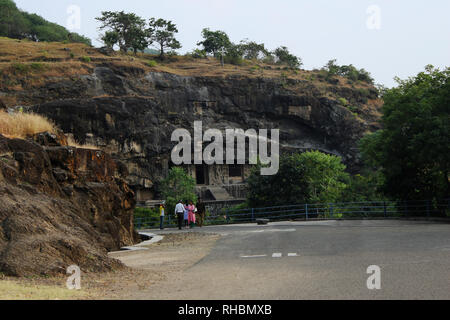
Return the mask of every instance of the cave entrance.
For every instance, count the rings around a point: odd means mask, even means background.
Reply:
[[[196,168],[196,181],[197,185],[207,185],[208,183],[208,167],[205,165],[197,165]]]
[[[241,183],[244,181],[244,166],[242,165],[230,165],[228,166],[229,174],[229,178],[230,184],[234,184]]]
[[[242,178],[243,176],[243,166],[241,165],[229,165],[229,177],[232,178]]]

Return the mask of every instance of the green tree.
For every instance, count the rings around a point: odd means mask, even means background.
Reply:
[[[34,41],[38,41],[53,42],[69,40],[69,32],[65,28],[54,23],[49,22],[44,19],[39,15],[35,14],[24,13],[25,17],[29,22],[30,29],[29,30],[29,37]]]
[[[134,53],[136,55],[138,51],[144,52],[145,49],[151,44],[151,40],[147,38],[147,32],[139,26],[132,29],[130,33],[133,35],[129,42],[130,46]]]
[[[21,12],[19,10],[14,2],[10,0],[0,0],[0,36],[2,36],[21,39],[27,37],[29,27],[28,23]]]
[[[192,177],[187,174],[185,170],[179,167],[173,167],[169,172],[168,177],[160,182],[159,188],[162,195],[166,201],[166,206],[169,213],[174,212],[175,206],[179,200],[197,202],[197,197],[195,191],[196,182]]]
[[[341,196],[339,202],[357,202],[374,201],[387,200],[387,198],[382,191],[383,180],[383,176],[380,171],[375,171],[368,169],[364,169],[362,173],[351,176],[349,176],[346,182],[346,187]]]
[[[382,130],[367,136],[361,141],[361,148],[365,159],[368,164],[381,169],[384,179],[384,192],[389,195],[398,199],[408,200],[443,199],[450,197],[449,173],[450,169],[450,67],[442,71],[431,66],[427,66],[424,71],[413,77],[406,80],[397,79],[398,87],[386,90],[383,95],[384,102],[382,122],[383,126]]]
[[[221,31],[212,31],[208,28],[204,28],[202,32],[203,41],[197,43],[198,46],[202,45],[206,53],[211,53],[215,57],[221,57],[225,53],[226,49],[231,46],[231,42],[228,36],[225,32]]]
[[[323,69],[326,71],[327,71],[327,75],[328,79],[330,77],[336,76],[340,74],[340,67],[336,64],[337,60],[335,59],[331,60],[330,60]]]
[[[101,39],[108,48],[113,49],[115,45],[119,42],[119,36],[118,32],[114,31],[107,31],[102,37]]]
[[[117,37],[117,43],[121,51],[125,53],[131,49],[135,52],[138,50],[144,50],[146,46],[142,48],[146,42],[146,35],[144,31],[146,27],[145,20],[133,13],[126,13],[123,11],[119,12],[104,11],[101,16],[95,19],[101,22],[100,30],[108,29],[108,32],[114,32]],[[101,38],[104,39],[111,40],[111,33],[107,37],[106,34]]]
[[[333,78],[335,76],[340,76],[345,77],[353,81],[362,81],[366,82],[370,84],[374,84],[374,80],[369,72],[364,69],[358,69],[354,66],[352,64],[348,65],[338,66],[336,58],[328,62],[326,66],[321,69],[326,71],[326,78],[329,79]]]
[[[276,63],[286,65],[290,67],[290,68],[297,69],[301,67],[303,63],[302,62],[301,58],[297,57],[294,55],[290,53],[288,48],[284,46],[277,48],[274,52],[275,57],[276,59]]]
[[[241,65],[243,61],[243,57],[242,48],[238,45],[232,43],[225,49],[223,57],[222,62],[231,64],[236,65]]]
[[[61,41],[80,42],[91,46],[91,40],[76,33],[71,33],[64,27],[48,21],[36,14],[32,14],[19,10],[14,2],[10,0],[0,0],[0,36],[3,36],[18,39],[26,38],[35,41]]]
[[[266,49],[264,44],[259,44],[253,41],[243,40],[239,45],[239,47],[244,59],[253,60],[257,60],[268,55],[270,53]]]
[[[341,158],[336,156],[330,155],[317,151],[313,151],[300,154],[299,158],[305,167],[305,173],[306,183],[308,187],[308,201],[311,202],[323,203],[328,202],[335,202],[340,200],[342,193],[346,187],[345,181],[348,179],[348,175],[345,171],[346,167],[342,162]]]
[[[73,33],[73,32],[68,34],[68,40],[72,43],[83,43],[87,45],[92,46],[92,43],[90,39],[86,37],[76,33]]]
[[[207,57],[206,52],[203,50],[198,49],[194,49],[192,52],[188,53],[188,55],[196,59],[203,59]]]
[[[151,42],[155,42],[159,45],[160,51],[160,57],[163,57],[166,49],[170,49],[174,50],[182,48],[180,42],[175,38],[175,34],[179,32],[175,24],[169,21],[163,19],[159,19],[151,18],[149,22],[149,27],[148,32]]]
[[[259,165],[255,168],[248,180],[249,191],[248,194],[248,202],[251,207],[257,207],[311,203],[322,203],[335,202],[339,200],[346,187],[345,181],[348,180],[348,175],[345,171],[345,166],[339,157],[326,154],[316,151],[299,154],[287,155],[280,157],[280,166],[278,174],[271,176],[261,176]]]

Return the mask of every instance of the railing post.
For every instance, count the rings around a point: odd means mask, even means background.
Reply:
[[[428,200],[427,203],[427,217],[430,217],[430,200]]]
[[[255,220],[254,213],[254,208],[251,209],[252,215],[252,222],[256,221]]]
[[[334,216],[334,210],[332,202],[330,205],[330,210],[331,218],[335,217]]]
[[[450,199],[448,199],[448,209],[450,212]],[[446,214],[445,208],[444,210],[444,214]]]
[[[387,218],[387,208],[386,201],[384,201],[384,217]]]
[[[308,220],[308,204],[305,204],[305,208],[306,220]]]

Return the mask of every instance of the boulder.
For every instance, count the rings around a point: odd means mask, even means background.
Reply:
[[[115,53],[115,52],[112,48],[106,47],[102,47],[96,50],[98,51],[98,52],[105,55],[110,56],[114,55]]]
[[[256,221],[258,225],[266,225],[270,223],[270,220],[268,219],[257,219]]]
[[[99,154],[97,150],[85,150],[64,146],[41,146],[32,140],[8,139],[0,135],[0,272],[13,276],[51,275],[65,272],[67,267],[74,264],[79,266],[84,271],[107,271],[122,267],[121,263],[108,257],[107,253],[136,243],[140,240],[133,227],[133,213],[135,205],[134,193],[127,185],[122,175],[125,171],[119,169],[114,160],[104,153]],[[53,140],[43,139],[44,144],[55,144]]]

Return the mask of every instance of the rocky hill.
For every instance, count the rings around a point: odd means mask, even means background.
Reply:
[[[133,228],[133,211],[135,204],[134,194],[125,182],[126,168],[117,163],[102,151],[82,149],[67,146],[64,136],[59,137],[51,134],[39,134],[27,140],[21,139],[8,139],[0,134],[0,272],[8,275],[19,276],[46,275],[65,272],[67,267],[73,264],[80,266],[83,271],[105,271],[120,267],[121,263],[107,256],[107,251],[118,250],[123,246],[134,244],[139,239]]]
[[[326,79],[320,71],[294,71],[275,66],[248,61],[242,66],[226,65],[222,67],[215,59],[195,59],[191,57],[173,57],[164,63],[152,61],[152,56],[141,54],[135,57],[99,50],[76,44],[67,45],[19,42],[2,38],[0,42],[0,67],[2,71],[0,98],[7,107],[25,105],[32,111],[49,117],[65,132],[71,133],[79,142],[95,144],[125,163],[130,173],[127,181],[134,187],[152,189],[155,182],[163,176],[170,164],[169,159],[173,144],[169,141],[173,130],[180,127],[192,130],[194,120],[202,120],[205,128],[280,129],[282,146],[285,151],[316,149],[341,156],[352,171],[358,171],[360,163],[357,143],[364,134],[377,128],[381,103],[376,89],[367,83],[350,81],[343,78]]]

